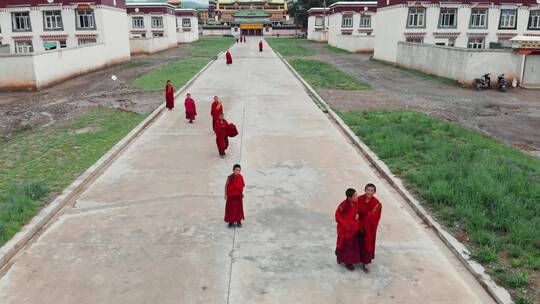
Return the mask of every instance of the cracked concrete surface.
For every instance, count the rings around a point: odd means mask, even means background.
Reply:
[[[235,63],[227,67],[222,57],[197,79],[189,90],[197,102],[199,115],[192,126],[185,121],[182,106],[165,113],[137,139],[81,196],[73,206],[64,210],[37,239],[17,255],[0,279],[0,303],[48,303],[419,303],[492,303],[491,299],[459,262],[409,209],[406,203],[381,179],[333,124],[315,105],[299,83],[270,49],[259,53],[254,39],[245,44],[238,44],[231,48]],[[379,188],[378,195],[383,205],[376,259],[369,274],[350,272],[335,263],[335,234],[334,212],[347,187],[361,188],[366,182],[374,182]],[[226,177],[236,162],[241,162],[246,183],[245,202],[246,220],[242,228],[228,229],[223,221],[224,204],[223,188]],[[227,159],[218,158],[209,115],[211,97],[216,94],[223,98],[226,118],[238,126],[241,135],[231,139]]]

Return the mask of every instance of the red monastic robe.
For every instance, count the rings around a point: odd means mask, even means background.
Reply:
[[[259,51],[262,52],[263,50],[263,43],[261,40],[259,43]]]
[[[214,130],[214,131],[216,135],[216,142],[218,150],[220,155],[225,155],[225,151],[228,147],[229,143],[228,141],[227,130],[229,124],[228,123],[225,119],[219,119],[215,121]]]
[[[173,109],[174,107],[174,90],[173,86],[168,84],[165,88],[166,106],[169,109]]]
[[[185,107],[186,119],[190,120],[194,120],[196,115],[197,115],[196,111],[196,107],[195,102],[193,99],[188,97],[188,98],[185,99]]]
[[[352,204],[346,199],[339,205],[335,213],[335,217],[337,224],[337,235],[336,254],[338,263],[352,264],[356,264],[360,262],[360,256],[358,235],[359,221],[355,219],[355,218],[358,213],[358,205],[357,201]]]
[[[232,64],[232,57],[229,51],[227,51],[226,54],[226,64],[228,65]]]
[[[242,175],[237,175],[231,174],[228,178],[227,189],[226,187],[227,197],[224,221],[229,223],[244,220],[243,203],[243,189],[245,185]]]
[[[215,126],[215,121],[219,119],[219,115],[222,114],[223,114],[223,108],[221,104],[217,101],[214,100],[212,103],[211,107],[212,125],[213,129]]]
[[[366,196],[363,195],[358,198],[358,210],[360,225],[360,229],[361,233],[359,235],[360,254],[362,263],[369,264],[374,258],[376,242],[376,236],[378,225],[382,211],[382,206],[377,198],[373,197],[366,203]]]

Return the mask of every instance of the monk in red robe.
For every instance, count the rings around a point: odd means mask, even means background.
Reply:
[[[346,190],[346,198],[338,207],[335,213],[335,217],[337,224],[337,241],[335,253],[336,253],[338,264],[345,263],[346,268],[352,271],[354,270],[354,264],[360,263],[359,239],[358,230],[359,226],[358,201],[357,203],[358,195],[355,189],[350,188]]]
[[[226,64],[228,65],[232,64],[232,57],[228,49],[226,52]]]
[[[223,115],[223,107],[222,103],[220,99],[218,99],[218,96],[214,96],[214,99],[211,105],[212,126],[213,130],[215,126],[215,121],[219,119],[219,114]]]
[[[174,89],[170,80],[167,80],[167,83],[165,88],[166,106],[168,110],[172,110],[174,107]]]
[[[359,242],[360,256],[364,271],[367,272],[370,270],[368,266],[374,258],[375,253],[376,237],[377,230],[382,210],[382,205],[374,195],[376,193],[376,189],[375,185],[370,183],[365,186],[365,194],[358,198],[358,212],[360,224]]]
[[[223,118],[223,114],[220,114],[218,119],[216,121],[215,120],[214,131],[216,135],[216,142],[220,157],[224,158],[225,156],[225,152],[228,147],[229,144],[228,139],[227,132],[229,125],[229,123]]]
[[[195,101],[191,98],[191,94],[189,93],[188,93],[185,100],[185,109],[186,119],[189,120],[189,123],[193,123],[193,120],[195,120],[195,116],[197,115]]]
[[[225,198],[226,202],[225,213],[224,221],[228,223],[228,227],[233,227],[234,223],[236,223],[238,227],[242,227],[241,221],[244,220],[243,203],[243,189],[245,185],[244,180],[241,174],[241,168],[239,164],[235,164],[233,167],[233,174],[229,175],[226,182],[225,187]]]
[[[262,52],[263,50],[263,44],[262,40],[260,41],[258,47],[259,45],[259,51]]]

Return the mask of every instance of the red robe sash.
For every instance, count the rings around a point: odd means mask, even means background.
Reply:
[[[360,249],[362,257],[364,263],[369,263],[374,257],[376,242],[376,236],[378,225],[382,212],[382,206],[377,198],[373,197],[366,203],[366,196],[362,194],[358,199],[360,227],[362,234]]]
[[[336,246],[338,250],[342,247],[344,241],[354,236],[358,231],[359,225],[359,221],[355,219],[355,218],[358,213],[358,203],[351,204],[347,199],[340,203],[335,213],[335,217],[337,224],[337,242]]]
[[[197,115],[195,102],[191,97],[190,99],[189,97],[185,99],[185,107],[186,119],[195,119],[196,114]]]
[[[172,85],[166,85],[165,89],[166,105],[167,108],[170,109],[174,108],[174,89]]]

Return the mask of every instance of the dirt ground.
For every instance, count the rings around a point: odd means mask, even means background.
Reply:
[[[501,93],[496,90],[477,91],[473,89],[459,87],[433,80],[428,80],[399,69],[371,61],[369,54],[345,54],[329,52],[322,44],[309,44],[317,50],[317,55],[309,58],[329,62],[342,70],[372,85],[374,91],[344,91],[317,89],[323,98],[339,110],[356,110],[380,108],[408,109],[415,110],[451,121],[457,122],[467,127],[481,132],[498,140],[514,146],[540,158],[540,90],[512,89],[505,93]],[[479,70],[479,75],[485,72]]]
[[[77,77],[40,91],[34,92],[0,92],[0,136],[6,138],[21,130],[42,127],[68,119],[86,108],[94,106],[105,106],[118,108],[139,113],[149,113],[164,101],[163,92],[145,92],[130,85],[128,81],[155,68],[159,65],[169,62],[180,60],[186,57],[191,48],[191,45],[180,45],[179,47],[155,54],[149,55],[134,56],[131,61]],[[111,78],[112,74],[118,78],[114,82]]]

